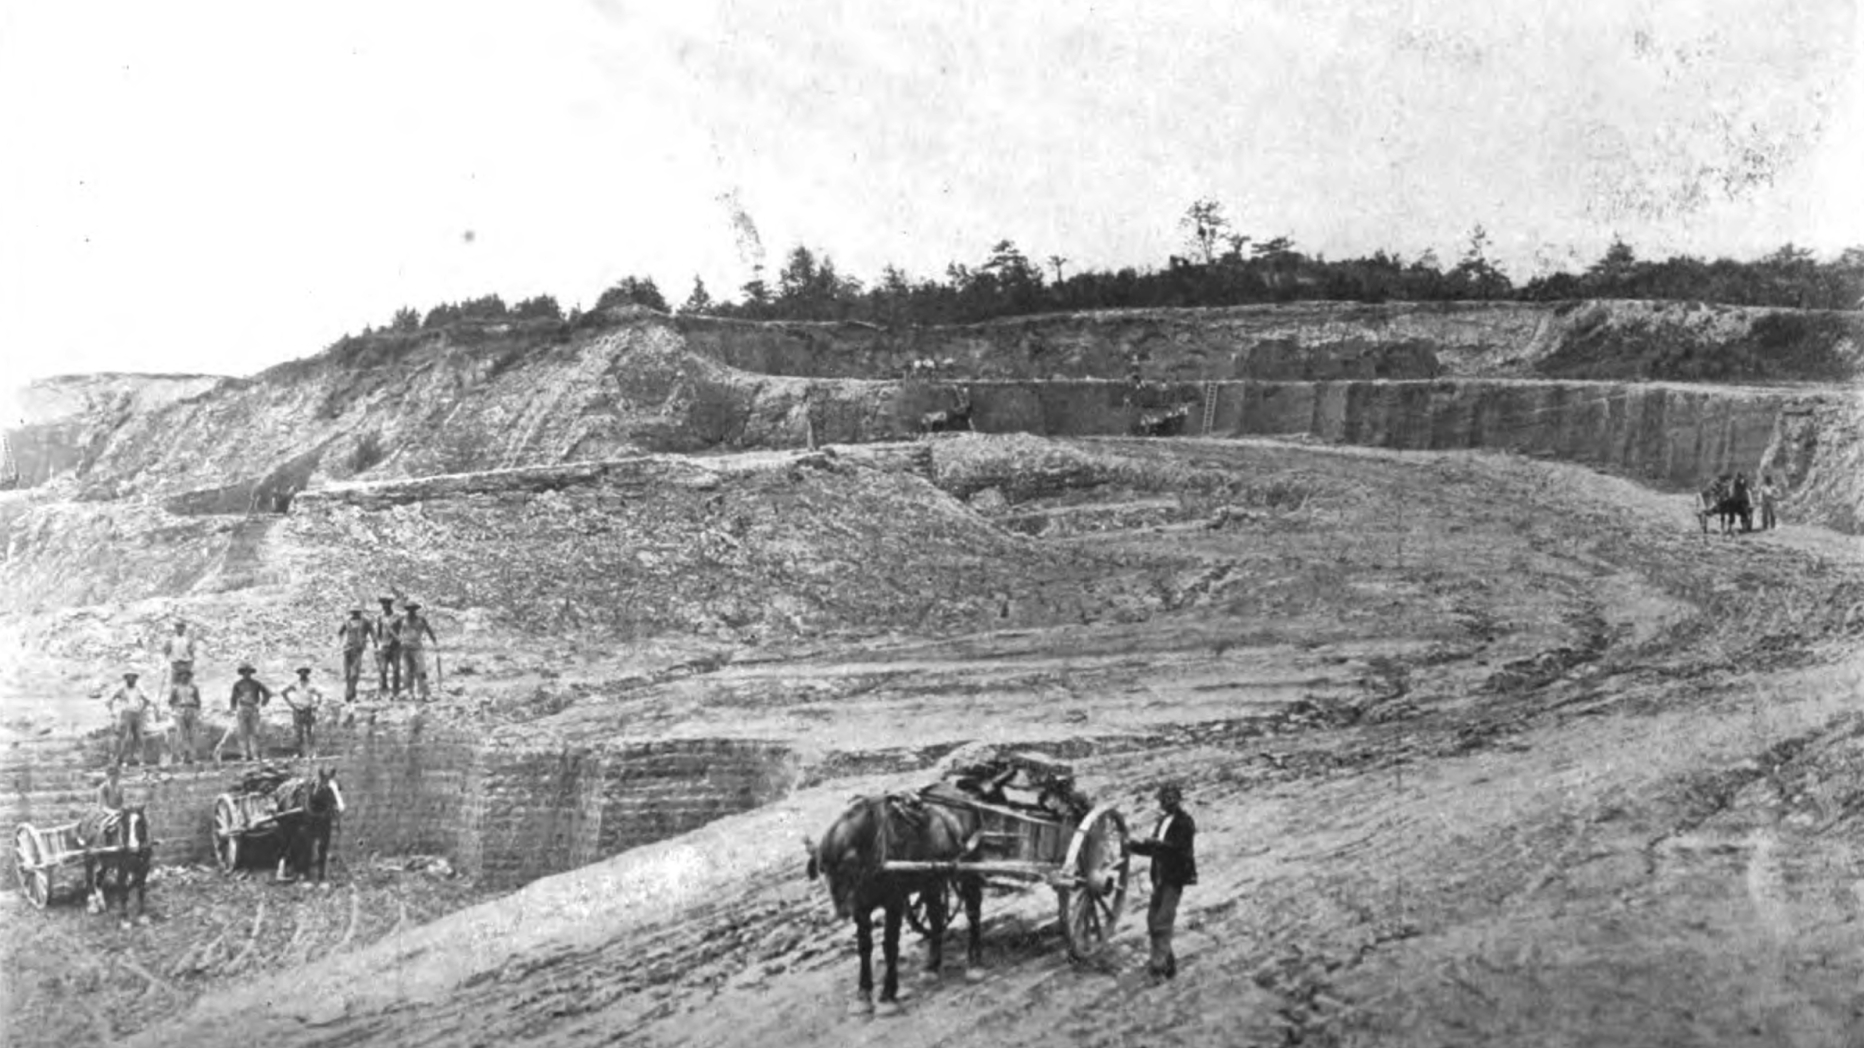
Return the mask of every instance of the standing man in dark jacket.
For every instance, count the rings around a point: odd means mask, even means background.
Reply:
[[[342,642],[345,689],[344,700],[346,704],[355,702],[365,649],[373,645],[378,646],[375,624],[365,617],[363,608],[359,606],[351,609],[348,618],[339,626],[338,635]]]
[[[1148,929],[1151,945],[1148,971],[1155,981],[1176,978],[1176,962],[1172,944],[1176,913],[1184,887],[1196,883],[1195,837],[1196,827],[1191,815],[1182,808],[1182,788],[1175,783],[1167,783],[1157,790],[1162,814],[1149,839],[1130,841],[1131,852],[1151,858],[1150,873],[1152,892],[1148,913]]]
[[[229,699],[229,711],[234,713],[244,761],[257,761],[262,755],[263,748],[260,709],[273,698],[271,690],[254,677],[255,669],[250,663],[241,663],[237,669],[239,677],[232,687]]]

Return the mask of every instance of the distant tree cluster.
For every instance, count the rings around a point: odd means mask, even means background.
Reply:
[[[1687,256],[1643,263],[1621,239],[1584,273],[1555,273],[1518,285],[1493,261],[1490,233],[1478,223],[1458,258],[1447,267],[1432,250],[1410,259],[1382,250],[1363,257],[1332,260],[1302,253],[1288,235],[1257,237],[1237,230],[1220,202],[1199,199],[1179,219],[1184,253],[1171,255],[1163,268],[1124,267],[1113,271],[1067,270],[1068,258],[1051,254],[1038,265],[1011,240],[998,241],[979,264],[948,263],[941,279],[914,279],[896,266],[886,266],[872,286],[840,273],[829,254],[799,246],[791,251],[773,289],[759,273],[742,288],[739,302],[692,299],[682,311],[755,319],[858,320],[892,326],[966,323],[1029,313],[1124,308],[1221,306],[1303,300],[1443,302],[1615,298],[1691,300],[1818,309],[1856,309],[1864,292],[1864,248],[1849,249],[1833,262],[1820,262],[1807,250],[1788,245],[1757,261],[1703,260]]]
[[[1850,248],[1830,262],[1790,243],[1754,262],[1681,256],[1645,262],[1620,238],[1584,272],[1541,275],[1517,286],[1492,260],[1490,234],[1480,223],[1472,229],[1461,255],[1446,267],[1432,250],[1410,259],[1382,250],[1363,257],[1331,260],[1301,252],[1286,234],[1259,238],[1238,229],[1218,200],[1194,201],[1177,220],[1184,244],[1159,267],[1069,271],[1069,259],[1054,253],[1035,262],[1011,239],[998,240],[976,264],[951,262],[939,278],[916,278],[889,264],[871,285],[841,271],[826,251],[799,246],[790,251],[772,283],[758,267],[736,301],[717,299],[698,277],[678,312],[760,320],[863,321],[892,327],[965,323],[1044,312],[1131,308],[1224,306],[1305,300],[1442,302],[1622,298],[1705,301],[1731,304],[1850,310],[1864,304],[1864,247]],[[592,321],[610,306],[637,305],[663,312],[673,311],[652,278],[626,276],[601,292],[590,312],[563,311],[551,295],[536,296],[508,308],[497,295],[435,306],[423,316],[411,308],[398,309],[387,330],[401,333],[437,329],[453,323],[511,320]]]

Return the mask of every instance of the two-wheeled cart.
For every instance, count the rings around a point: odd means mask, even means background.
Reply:
[[[923,789],[916,795],[922,803],[947,807],[972,829],[965,856],[952,862],[887,860],[882,867],[892,871],[933,871],[980,878],[987,885],[1006,885],[1022,889],[1045,884],[1056,891],[1061,926],[1071,957],[1080,960],[1096,955],[1113,935],[1124,909],[1130,870],[1127,827],[1123,816],[1113,804],[1087,805],[1072,786],[1073,778],[1068,766],[1019,754],[993,789],[977,790],[973,779],[949,779]],[[1011,769],[1027,777],[1039,798],[1035,804],[1011,800],[1000,787]],[[916,896],[908,916],[915,928],[924,931],[925,898]],[[952,912],[949,880],[942,888],[948,895],[947,913]]]
[[[249,775],[242,789],[217,795],[212,807],[212,828],[216,860],[222,870],[230,872],[237,868],[245,841],[274,843],[280,834],[279,819],[303,812],[301,808],[285,807],[291,791],[281,788],[285,780],[281,774],[272,772]]]
[[[59,871],[74,866],[82,868],[88,860],[125,851],[128,847],[88,845],[80,836],[81,820],[45,828],[22,822],[15,827],[15,872],[21,895],[35,908],[44,909],[58,889]]]

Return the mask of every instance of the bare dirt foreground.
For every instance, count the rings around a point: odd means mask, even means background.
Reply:
[[[1856,539],[1806,528],[1705,540],[1683,501],[1578,468],[1476,453],[1402,454],[1253,441],[1076,441],[1072,446],[1237,477],[1229,503],[1103,486],[972,505],[989,517],[1080,557],[1098,573],[1004,599],[1079,605],[1078,623],[937,638],[887,637],[719,669],[578,704],[552,718],[565,728],[795,738],[816,754],[815,783],[779,803],[483,902],[470,886],[356,867],[324,895],[178,875],[154,893],[165,920],[125,932],[69,908],[39,914],[5,903],[4,970],[8,1042],[183,1044],[766,1044],[1849,1045],[1864,1043],[1864,819],[1864,550]],[[851,792],[923,782],[941,754],[969,739],[1025,743],[1073,759],[1088,790],[1141,816],[1160,777],[1182,778],[1199,821],[1201,874],[1180,912],[1180,978],[1156,989],[1143,980],[1143,875],[1111,954],[1092,968],[1069,965],[1044,892],[986,899],[987,979],[921,984],[902,1019],[848,1017],[852,936],[803,877],[799,836],[820,831]],[[354,906],[362,933],[341,934]]]

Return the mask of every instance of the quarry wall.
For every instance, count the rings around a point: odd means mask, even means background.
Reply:
[[[1202,435],[1207,397],[1213,436],[1304,435],[1338,443],[1416,450],[1488,448],[1587,464],[1673,491],[1693,491],[1708,477],[1725,472],[1772,473],[1786,486],[1788,518],[1854,532],[1864,523],[1864,470],[1857,469],[1859,422],[1864,421],[1864,395],[1791,387],[1757,388],[1704,385],[1439,378],[1434,380],[1147,382],[1085,380],[940,383],[913,381],[893,384],[879,433],[865,429],[858,416],[828,417],[818,431],[835,441],[889,440],[914,431],[924,413],[969,404],[973,428],[983,432],[1026,432],[1056,437],[1134,434],[1142,417],[1184,409],[1186,435]]]
[[[763,374],[827,378],[896,378],[908,374],[916,360],[950,365],[950,372],[983,379],[1141,378],[1155,380],[1275,380],[1414,379],[1447,376],[1641,380],[1845,382],[1864,376],[1864,314],[1668,301],[1595,300],[1542,303],[1496,302],[1387,303],[1305,302],[1202,309],[1116,310],[1006,318],[977,324],[890,329],[857,322],[757,322],[682,315],[672,320],[691,349],[739,369]]]
[[[720,817],[756,807],[787,794],[801,776],[797,759],[786,746],[753,740],[608,741],[577,746],[531,732],[521,739],[484,738],[474,731],[417,717],[401,723],[326,729],[320,750],[340,771],[346,807],[335,849],[346,862],[365,862],[370,855],[443,854],[490,887],[509,887],[697,828]],[[31,823],[43,829],[73,821],[89,807],[104,762],[102,743],[22,742],[0,753],[0,824]],[[157,840],[156,860],[167,863],[213,863],[212,809],[215,798],[235,788],[242,765],[166,767],[147,779],[131,767],[122,776],[129,803],[145,805]],[[67,891],[75,882],[76,873],[58,878]]]
[[[460,862],[491,886],[510,886],[586,864],[627,849],[694,830],[724,815],[750,810],[786,795],[801,776],[798,761],[786,746],[752,740],[690,739],[657,741],[625,741],[541,749],[529,743],[492,741],[483,751],[467,793],[457,853]]]

